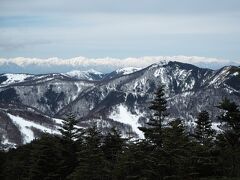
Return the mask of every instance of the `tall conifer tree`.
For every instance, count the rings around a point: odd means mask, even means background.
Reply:
[[[58,163],[60,163],[60,168],[62,173],[64,177],[66,177],[71,173],[73,172],[77,165],[77,154],[76,156],[77,147],[81,147],[82,143],[82,141],[83,129],[78,127],[77,125],[78,121],[76,119],[74,115],[70,114],[67,118],[63,120],[63,122],[62,126],[59,130],[61,133],[62,134],[61,139],[61,145],[59,148],[61,151],[62,157],[62,161]]]
[[[165,96],[164,87],[165,86],[161,85],[160,86],[155,94],[155,98],[151,103],[151,107],[150,105],[149,109],[154,111],[153,116],[146,124],[147,124],[147,127],[140,127],[139,129],[144,132],[145,138],[151,142],[159,147],[162,147],[162,136],[163,127],[166,116],[168,116],[167,109],[167,102]]]
[[[62,124],[61,128],[59,128],[60,133],[62,134],[62,138],[65,140],[70,142],[78,139],[80,135],[80,133],[82,129],[76,126],[78,122],[75,118],[76,117],[72,114],[70,114],[65,120],[64,118]]]
[[[211,126],[212,126],[212,124],[209,117],[209,113],[206,111],[201,111],[198,115],[197,120],[195,121],[197,125],[196,126],[194,134],[194,136],[199,143],[206,146],[211,144],[214,138],[214,131]]]
[[[214,141],[215,131],[211,128],[212,124],[209,117],[209,113],[208,112],[204,110],[199,113],[196,121],[195,121],[197,125],[196,126],[193,136],[196,141],[195,142],[195,147],[193,148],[195,163],[194,163],[196,174],[197,172],[198,176],[205,177],[214,176],[215,174],[215,169],[212,167],[216,166],[216,156],[214,152]]]
[[[222,124],[220,128],[222,129],[222,133],[218,135],[218,144],[221,148],[222,156],[224,157],[221,159],[226,159],[221,163],[225,164],[225,168],[224,169],[232,176],[240,176],[240,111],[239,107],[236,103],[229,100],[229,99],[225,98],[220,104],[218,107],[222,110],[225,111],[218,117]]]

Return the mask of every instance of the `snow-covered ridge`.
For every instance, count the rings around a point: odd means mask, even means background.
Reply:
[[[161,67],[168,64],[168,63],[172,61],[168,60],[164,59],[165,60],[162,60],[151,65],[150,67],[151,69],[154,68]]]
[[[96,58],[76,57],[68,59],[56,58],[58,57],[44,59],[36,58],[27,58],[23,57],[11,58],[0,58],[0,67],[4,68],[6,66],[14,66],[12,67],[18,66],[15,72],[27,72],[32,73],[32,69],[34,67],[39,69],[39,73],[55,72],[59,72],[56,67],[62,67],[58,69],[61,69],[67,66],[67,67],[72,69],[75,68],[93,68],[101,71],[107,67],[112,70],[127,67],[139,67],[144,68],[152,64],[164,61],[174,61],[186,63],[190,63],[196,65],[201,65],[205,67],[213,67],[220,68],[220,66],[228,65],[232,64],[233,65],[240,65],[239,60],[232,61],[230,60],[214,58],[207,57],[191,56],[183,56],[181,55],[177,56],[155,56],[135,57],[121,58],[123,59],[117,58],[112,58],[108,57],[104,58]]]
[[[91,69],[86,71],[74,70],[66,73],[64,74],[71,75],[76,75],[81,74],[79,75],[84,74],[104,74],[101,72],[97,71],[93,69]]]
[[[143,68],[132,67],[129,67],[125,68],[117,69],[116,72],[117,74],[121,74],[125,75],[133,73],[142,69]]]
[[[215,76],[214,77],[209,84],[212,85],[212,84],[219,85],[220,83],[225,81],[228,76],[231,72],[230,71],[232,67],[230,66],[228,67],[226,67],[221,70],[220,73],[219,73]]]
[[[103,75],[104,74],[100,72],[93,69],[91,69],[86,71],[74,70],[66,73],[62,73],[62,74],[67,76],[76,78],[81,79],[83,79],[94,80],[93,76],[97,76],[99,77]]]
[[[28,78],[33,76],[34,75],[24,74],[4,74],[4,77],[5,75],[7,79],[0,84],[5,85],[6,85],[14,83],[22,82]]]

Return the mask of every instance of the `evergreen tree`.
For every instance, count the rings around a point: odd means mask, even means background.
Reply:
[[[219,120],[220,120],[222,124],[221,128],[224,132],[225,138],[228,143],[233,147],[239,147],[240,143],[240,111],[238,105],[237,106],[235,102],[231,102],[229,99],[225,99],[219,104],[221,105],[217,106],[225,112],[223,114],[219,116]]]
[[[102,136],[100,132],[95,125],[92,127],[88,128],[85,133],[83,144],[83,148],[79,149],[78,156],[78,165],[70,176],[69,178],[75,180],[82,180],[80,179],[86,180],[84,179],[93,180],[106,179],[106,162],[104,158],[104,154],[101,147],[102,145]]]
[[[114,171],[116,170],[116,165],[121,155],[122,155],[125,144],[126,139],[123,139],[121,136],[120,132],[115,128],[111,128],[110,130],[104,138],[103,141],[102,149],[107,163],[107,171],[108,179],[113,179],[114,175]]]
[[[58,142],[57,138],[47,134],[45,134],[42,138],[36,141],[33,145],[32,152],[31,151],[30,170],[29,179],[32,180],[56,180],[61,179],[60,165],[59,163],[61,160],[61,155],[58,148]]]
[[[195,170],[198,175],[199,176],[203,177],[207,177],[216,175],[216,171],[212,168],[217,165],[216,164],[216,158],[214,146],[214,138],[215,132],[211,127],[211,122],[209,117],[209,113],[206,111],[201,111],[198,115],[198,117],[196,121],[195,121],[197,125],[196,126],[193,136],[195,140],[196,140],[195,145],[193,148],[194,156],[194,164]]]
[[[61,133],[61,143],[59,147],[62,157],[62,159],[60,163],[60,171],[62,172],[62,176],[65,177],[66,177],[73,172],[76,167],[78,162],[76,153],[77,149],[78,148],[76,147],[81,148],[82,144],[82,139],[84,132],[82,128],[77,127],[77,125],[78,121],[76,120],[74,115],[70,114],[67,118],[63,120],[63,122],[62,126],[59,130]]]
[[[206,111],[201,111],[198,115],[198,117],[196,121],[195,121],[197,125],[196,126],[194,134],[194,136],[199,143],[206,146],[210,146],[212,144],[214,137],[214,131],[211,127],[212,125],[209,117],[209,113]]]
[[[124,152],[120,157],[119,161],[117,163],[117,167],[115,171],[115,178],[113,179],[126,179],[130,180],[147,179],[158,179],[159,175],[159,171],[163,171],[163,169],[159,169],[159,165],[155,162],[158,160],[154,159],[153,152],[153,146],[148,143],[147,141],[143,140],[138,140],[140,141],[128,142],[128,143],[126,147],[124,148]]]
[[[6,180],[14,180],[18,179],[20,180],[24,179],[28,179],[29,175],[30,161],[30,157],[32,146],[31,144],[26,144],[26,145],[18,147],[17,149],[8,149],[10,150],[5,153],[4,152],[5,157],[5,161],[2,167],[3,167],[3,172],[1,180],[3,179]]]
[[[61,128],[59,130],[62,135],[63,139],[67,141],[71,142],[79,138],[81,130],[78,126],[77,128],[76,126],[78,122],[75,118],[75,116],[71,114],[70,114],[67,119],[65,119],[63,120],[63,124]]]
[[[5,156],[6,155],[4,151],[0,150],[0,179],[4,179],[4,174],[3,176],[4,170]]]
[[[145,138],[152,143],[158,146],[158,147],[162,147],[162,143],[163,139],[162,135],[163,127],[165,119],[168,114],[166,113],[167,107],[167,102],[165,98],[164,86],[162,85],[160,85],[160,86],[155,94],[155,98],[151,103],[151,107],[150,105],[149,109],[154,111],[153,117],[146,123],[147,125],[147,127],[140,127],[139,129],[144,132]]]
[[[139,128],[142,132],[143,130],[146,140],[146,141],[149,145],[148,146],[152,147],[152,151],[150,152],[145,152],[145,156],[144,159],[146,160],[150,160],[151,162],[149,168],[147,168],[145,172],[149,172],[152,176],[154,173],[155,179],[161,179],[167,175],[167,165],[165,159],[165,155],[163,149],[164,133],[163,135],[164,130],[164,126],[166,122],[166,116],[168,116],[167,109],[167,102],[165,98],[164,86],[160,84],[160,86],[155,94],[155,97],[150,106],[149,109],[153,111],[153,117],[145,124],[148,126]]]
[[[2,137],[0,133],[0,179],[1,179],[5,178],[3,176],[3,172],[4,168],[5,158],[4,147],[2,141]]]
[[[222,110],[223,110],[223,113],[218,117],[222,124],[221,125],[222,132],[218,137],[218,145],[220,148],[222,163],[224,167],[224,169],[229,175],[234,176],[240,176],[240,111],[239,107],[235,102],[231,102],[230,100],[225,98],[220,104],[218,107]]]
[[[165,178],[166,179],[180,179],[189,178],[191,175],[190,166],[191,148],[192,146],[188,135],[185,131],[185,128],[183,124],[181,119],[175,119],[177,120],[169,121],[168,126],[164,128],[163,149],[163,155],[165,159],[165,161],[167,165],[167,174]]]

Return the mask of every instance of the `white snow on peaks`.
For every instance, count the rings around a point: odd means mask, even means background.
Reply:
[[[150,66],[150,69],[155,68],[161,67],[168,64],[170,61],[171,60],[162,59],[164,60],[161,60],[155,63]]]
[[[92,68],[105,71],[106,69],[111,70],[120,68],[129,67],[138,67],[143,68],[155,63],[160,64],[166,61],[176,61],[186,63],[190,63],[198,66],[211,67],[220,67],[224,65],[231,64],[240,65],[239,61],[234,61],[223,59],[213,58],[207,57],[189,56],[185,56],[179,55],[181,56],[152,56],[136,57],[120,58],[122,59],[116,58],[109,58],[111,57],[99,58],[76,57],[68,59],[64,59],[55,57],[46,59],[34,58],[16,57],[18,58],[0,58],[0,66],[17,66],[21,68],[21,69],[17,71],[24,72],[32,72],[32,67],[39,67],[39,72],[46,71],[46,70],[50,72],[57,67],[67,67],[72,69],[77,67],[82,69],[82,68],[86,69],[87,68]],[[48,70],[48,68],[52,68]]]
[[[159,76],[161,83],[166,84],[168,84],[170,80],[169,79],[168,74],[167,76],[166,69],[162,67],[158,69],[154,72],[154,75],[157,79]]]
[[[3,82],[2,81],[2,85],[6,85],[19,82],[23,82],[26,78],[31,77],[34,75],[22,74],[4,74],[7,78],[7,80]]]
[[[144,136],[143,132],[138,129],[138,127],[142,126],[138,123],[138,119],[142,116],[140,115],[135,115],[128,111],[127,109],[128,108],[123,105],[118,105],[116,111],[115,111],[108,117],[114,120],[131,126],[133,131],[140,137],[138,138],[144,138]]]
[[[221,71],[221,72],[214,77],[209,84],[214,84],[218,85],[226,79],[230,72],[231,67],[227,67],[222,70]]]
[[[157,63],[156,64],[160,66],[163,66],[168,64],[171,60],[169,59],[164,59],[162,60]]]
[[[125,67],[127,68],[123,68],[116,70],[116,73],[120,74],[120,73],[124,75],[130,74],[140,70],[143,68],[131,67]]]
[[[101,75],[102,73],[93,69],[92,69],[85,71],[75,70],[71,71],[65,74],[74,74],[72,75],[77,74],[96,74]]]
[[[30,121],[24,119],[18,116],[15,116],[8,113],[9,118],[10,118],[15,125],[18,126],[24,139],[23,140],[24,145],[26,143],[28,143],[35,139],[32,129],[31,129],[32,127],[40,130],[40,131],[49,133],[54,134],[52,133],[58,134],[59,132],[57,130],[48,128]]]
[[[91,77],[91,75],[100,75],[104,74],[93,69],[89,69],[91,70],[83,71],[75,70],[68,72],[63,75],[66,75],[72,77],[78,78],[81,79],[86,79],[93,80]]]
[[[233,72],[233,76],[238,76],[239,74],[239,72],[235,72],[234,74]]]

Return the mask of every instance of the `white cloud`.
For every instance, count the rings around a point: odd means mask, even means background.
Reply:
[[[100,69],[116,69],[126,67],[146,67],[151,64],[160,62],[161,61],[175,61],[193,64],[202,66],[206,66],[210,65],[214,68],[214,65],[222,66],[230,64],[240,65],[240,61],[232,61],[223,59],[203,57],[193,56],[148,56],[144,57],[131,57],[122,59],[106,57],[107,58],[94,58],[78,57],[67,59],[56,58],[58,57],[44,59],[36,58],[27,58],[23,57],[11,58],[8,59],[4,58],[0,58],[0,66],[14,64],[23,68],[24,67],[32,66],[49,67],[61,66],[62,67],[66,66],[74,68],[83,69],[95,68]]]

